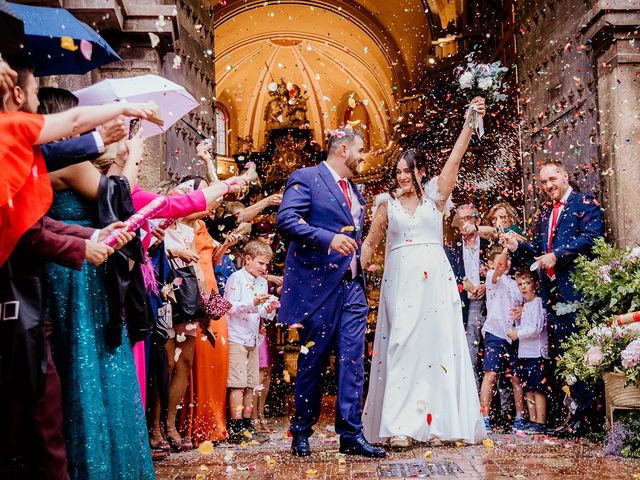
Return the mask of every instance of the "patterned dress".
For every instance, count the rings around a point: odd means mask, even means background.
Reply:
[[[155,478],[145,420],[131,347],[124,328],[122,334],[122,343],[117,349],[107,345],[105,335],[108,318],[108,310],[104,269],[85,262],[80,272],[52,264],[47,265],[45,278],[46,310],[53,327],[52,346],[55,362],[62,384],[64,431],[71,478],[81,480],[138,480]],[[93,226],[91,207],[72,190],[56,193],[49,215],[57,220],[89,227]]]

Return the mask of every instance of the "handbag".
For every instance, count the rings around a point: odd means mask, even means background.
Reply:
[[[172,258],[171,264],[173,268],[174,279],[173,284],[176,301],[175,308],[173,308],[173,321],[174,325],[196,321],[204,315],[202,300],[195,271],[193,266],[188,266],[176,268]]]
[[[215,348],[216,344],[216,337],[214,332],[210,328],[210,322],[218,320],[229,311],[232,306],[232,304],[216,291],[213,288],[207,297],[204,293],[201,297],[203,308],[203,315],[198,321],[200,327],[210,344]]]

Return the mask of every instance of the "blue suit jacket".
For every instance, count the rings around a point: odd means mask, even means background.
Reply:
[[[317,166],[297,170],[289,178],[276,221],[277,230],[284,236],[291,240],[286,259],[279,318],[282,322],[290,324],[301,322],[314,313],[316,309],[332,295],[343,279],[349,267],[351,259],[333,251],[329,254],[329,247],[335,235],[341,233],[349,236],[358,242],[357,256],[359,260],[362,238],[362,231],[366,202],[352,182],[352,188],[362,206],[360,221],[355,222],[348,208],[345,196],[325,164],[321,163]]]
[[[596,239],[604,234],[604,223],[603,212],[592,195],[572,191],[559,217],[551,247],[557,258],[557,263],[555,267],[556,282],[560,294],[565,302],[573,302],[581,298],[574,289],[570,277],[575,268],[575,261],[578,255],[590,255]],[[549,222],[553,208],[549,204],[541,215],[541,219],[534,236],[533,243],[520,243],[513,260],[520,263],[526,263],[526,258],[531,255],[540,256],[547,252]],[[546,303],[549,299],[550,280],[545,271],[540,271],[541,286],[540,295]]]
[[[464,278],[466,275],[464,263],[462,240],[460,240],[453,245],[445,247],[445,250],[455,276],[460,294],[462,305],[463,320],[465,327],[467,323],[469,312],[468,292],[462,288]],[[480,266],[485,262],[485,256],[488,250],[489,242],[481,237],[480,242]],[[482,282],[486,281],[483,275],[481,275],[480,281]],[[483,302],[485,301],[483,297]]]
[[[91,133],[87,133],[78,137],[51,143],[41,145],[41,149],[47,169],[47,171],[51,172],[80,162],[97,158],[100,154],[94,135]]]

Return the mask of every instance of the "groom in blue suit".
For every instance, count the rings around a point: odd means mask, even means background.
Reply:
[[[364,366],[364,340],[368,309],[363,272],[359,261],[366,202],[350,178],[357,173],[358,165],[364,160],[364,146],[361,134],[349,128],[335,130],[329,138],[327,160],[316,166],[297,170],[290,176],[277,217],[277,230],[291,241],[287,254],[281,299],[280,320],[289,324],[301,324],[299,332],[303,349],[299,354],[295,393],[295,412],[290,429],[292,436],[292,454],[305,457],[311,453],[308,439],[320,414],[326,368],[331,352],[335,353],[337,361],[338,392],[336,407],[336,431],[340,436],[340,449],[341,453],[382,458],[386,452],[369,444],[363,435],[361,421],[363,398]]]
[[[561,305],[580,301],[581,297],[574,287],[571,277],[575,270],[577,256],[582,255],[590,256],[596,239],[602,236],[604,232],[603,212],[593,196],[574,191],[569,183],[569,175],[561,162],[549,161],[540,166],[539,178],[542,188],[552,201],[543,212],[532,243],[518,242],[507,234],[506,244],[514,253],[514,262],[521,263],[534,255],[537,261],[540,280],[540,295],[546,307],[549,336],[552,358],[563,353],[562,343],[579,330],[576,324],[576,313],[567,311]],[[585,433],[588,427],[588,421],[596,406],[594,389],[579,379],[570,389],[572,398],[576,405],[566,424],[554,433],[564,436],[573,436]]]

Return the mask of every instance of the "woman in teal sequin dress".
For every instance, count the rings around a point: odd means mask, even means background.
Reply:
[[[108,310],[105,286],[104,266],[97,267],[85,261],[81,271],[72,270],[53,264],[47,264],[46,279],[47,314],[53,325],[52,346],[56,365],[62,383],[65,437],[71,478],[79,480],[138,480],[155,478],[139,387],[131,348],[124,328],[122,334],[122,344],[116,348],[106,345],[105,331],[108,321]],[[94,228],[92,206],[71,189],[57,192],[49,215],[58,220]]]

